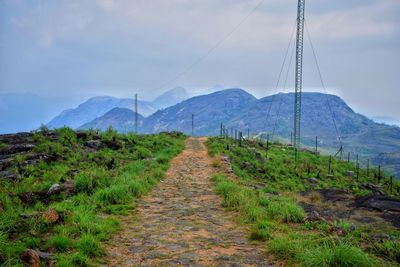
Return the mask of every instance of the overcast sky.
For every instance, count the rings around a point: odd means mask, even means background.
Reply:
[[[267,0],[228,38],[209,55],[178,79],[171,80],[206,53],[229,33],[260,1],[256,0],[51,0],[0,0],[0,92],[29,92],[41,95],[84,97],[98,95],[131,96],[137,91],[142,98],[150,99],[168,89],[178,86],[185,87],[192,95],[204,92],[216,86],[244,88],[258,97],[274,93],[281,65],[295,24],[297,0]],[[307,24],[317,53],[323,77],[329,92],[339,94],[357,111],[370,116],[389,116],[400,120],[400,0],[351,0],[343,1],[321,0],[306,0]],[[308,40],[305,38],[304,81],[304,90],[320,90],[321,86]],[[293,91],[294,68],[292,63],[286,88],[280,85],[278,91]]]

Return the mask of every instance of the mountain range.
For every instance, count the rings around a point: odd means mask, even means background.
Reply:
[[[128,98],[117,98],[109,96],[100,96],[91,98],[77,107],[72,109],[66,109],[48,123],[46,127],[53,128],[57,128],[65,126],[76,128],[80,127],[104,115],[109,111],[115,108],[126,108],[134,110],[135,103],[134,99]],[[189,97],[189,96],[185,89],[181,87],[176,87],[159,96],[152,101],[144,101],[138,100],[138,113],[145,117],[150,115],[159,109],[165,108],[165,107],[179,103]]]
[[[258,99],[240,88],[219,91],[211,94],[193,97],[167,108],[159,110],[140,121],[139,131],[143,133],[152,133],[164,131],[180,131],[190,134],[192,125],[192,113],[194,117],[195,135],[219,135],[220,125],[222,122],[229,130],[234,129],[241,131],[246,135],[249,129],[252,136],[262,133],[265,138],[268,133],[270,138],[274,138],[290,142],[293,120],[293,111],[294,93],[282,93]],[[350,152],[353,160],[358,153],[362,164],[366,163],[365,159],[370,158],[374,164],[387,164],[389,170],[400,175],[400,127],[377,123],[370,119],[355,112],[338,96],[319,93],[304,92],[302,96],[301,133],[301,141],[304,146],[313,147],[318,135],[318,146],[323,152],[333,154],[337,152],[342,144],[344,157]],[[126,124],[132,125],[134,115],[133,111],[130,117],[112,115],[115,120],[107,118],[97,119],[103,122],[100,129],[105,129],[109,124],[121,130],[121,125]],[[96,122],[86,124],[83,128],[95,128]],[[114,109],[113,113],[123,112]]]
[[[293,93],[282,93],[258,99],[244,90],[239,88],[227,89],[209,94],[197,96],[189,98],[185,89],[178,87],[167,92],[151,101],[139,101],[138,117],[139,123],[138,127],[140,133],[152,133],[164,131],[180,131],[190,134],[192,129],[192,113],[194,117],[195,135],[218,135],[221,122],[231,131],[235,129],[242,131],[246,136],[249,129],[251,135],[278,139],[290,143],[293,121],[293,107],[294,97]],[[400,175],[400,127],[376,122],[362,115],[355,112],[338,96],[319,93],[304,92],[302,96],[301,132],[302,144],[312,148],[318,135],[318,145],[324,153],[336,154],[342,143],[344,153],[350,152],[353,159],[358,153],[361,158],[371,158],[374,164],[386,164],[390,170]],[[131,131],[135,129],[134,99],[118,98],[106,96],[92,98],[72,109],[67,109],[53,119],[46,125],[50,128],[56,128],[66,126],[76,129],[84,129],[95,128],[104,130],[111,126],[121,132]]]

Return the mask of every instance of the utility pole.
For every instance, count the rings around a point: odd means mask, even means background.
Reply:
[[[304,26],[305,6],[305,0],[298,0],[297,21],[296,49],[296,60],[295,83],[294,110],[294,144],[295,162],[297,162],[298,156],[298,150],[300,146],[300,136],[301,104],[302,82],[303,49]]]
[[[138,134],[138,94],[135,94],[135,133]]]

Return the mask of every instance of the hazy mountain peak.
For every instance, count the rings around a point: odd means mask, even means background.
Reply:
[[[182,87],[176,87],[172,89],[167,91],[153,100],[152,103],[154,106],[160,109],[168,107],[176,104],[185,100],[189,98],[189,95],[187,91]]]

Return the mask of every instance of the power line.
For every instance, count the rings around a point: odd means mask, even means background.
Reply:
[[[289,63],[286,74],[284,85],[283,88],[285,92],[286,88],[287,82],[289,75],[289,74],[291,67],[292,62],[294,53],[294,50],[295,46],[293,45],[290,58]],[[276,115],[276,117],[271,139],[273,139],[275,134],[276,126],[277,128],[277,123],[280,113],[283,97],[283,95],[281,95],[280,98],[280,100],[278,108]]]
[[[263,3],[266,0],[260,0],[256,6],[244,17],[239,22],[233,29],[224,36],[215,44],[200,57],[194,61],[190,64],[184,69],[175,76],[169,80],[168,80],[157,87],[156,90],[160,89],[165,87],[171,83],[177,80],[188,72],[204,60],[215,50],[227,39],[249,18]]]
[[[336,134],[337,139],[338,138],[340,145],[340,149],[342,149],[342,143],[341,136],[338,129],[335,118],[333,110],[331,106],[325,85],[322,75],[319,65],[318,60],[314,47],[309,30],[307,24],[307,22],[305,22],[306,30],[309,42],[311,47],[318,72],[319,78],[324,91],[329,110],[331,115],[335,130]]]
[[[266,129],[266,125],[268,122],[270,114],[270,112],[275,101],[276,93],[277,95],[279,85],[281,80],[283,70],[287,59],[288,53],[292,44],[293,39],[296,27],[296,24],[294,24],[290,38],[288,45],[286,49],[284,59],[281,66],[277,81],[275,88],[274,93],[272,97],[271,105],[269,107],[267,114],[266,119],[262,128],[262,129]]]

